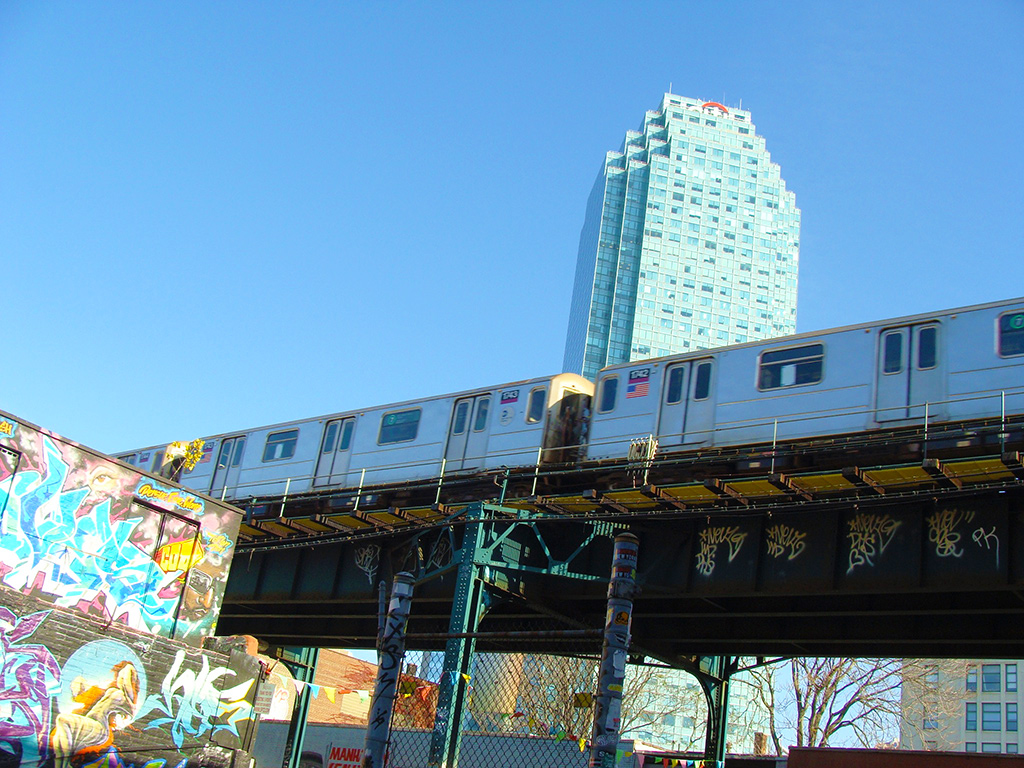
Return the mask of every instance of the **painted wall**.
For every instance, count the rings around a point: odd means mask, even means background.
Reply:
[[[0,768],[26,767],[47,768],[191,768],[248,765],[248,751],[255,734],[256,717],[252,707],[263,669],[257,659],[244,651],[244,640],[209,639],[223,651],[199,650],[190,644],[142,633],[112,622],[83,617],[77,610],[54,607],[52,603],[0,586]]]
[[[0,411],[0,585],[101,620],[161,636],[182,639],[195,645],[213,633],[242,514],[238,510],[141,472]]]

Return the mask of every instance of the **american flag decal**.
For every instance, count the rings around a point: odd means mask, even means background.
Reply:
[[[629,377],[629,381],[626,392],[626,399],[647,396],[649,393],[649,386],[650,368],[644,368],[631,371]]]

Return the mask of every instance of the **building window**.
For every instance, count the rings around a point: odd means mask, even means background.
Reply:
[[[1018,743],[1013,743],[1011,742],[1006,744],[1006,754],[1018,754]]]
[[[965,687],[967,692],[976,692],[978,684],[977,675],[977,670],[976,666],[972,665],[967,668],[966,682]]]
[[[813,344],[794,348],[765,352],[761,355],[758,381],[760,390],[813,384],[822,381],[824,348],[822,344]]]
[[[1017,692],[1017,664],[1006,664],[1006,692]]]
[[[977,703],[970,702],[966,703],[965,724],[965,731],[977,731]]]
[[[1015,702],[1006,703],[1006,731],[1016,732],[1018,729],[1018,704]]]
[[[977,752],[977,742],[965,742],[965,752]]]
[[[605,413],[611,411],[615,406],[615,401],[617,392],[618,376],[609,376],[602,381],[601,392],[597,409],[599,413]]]
[[[939,673],[937,665],[928,665],[925,670],[924,681],[928,686],[933,688],[938,686],[939,681]]]
[[[925,715],[922,722],[922,726],[924,730],[932,730],[938,728],[938,719],[934,715],[929,713]]]
[[[984,664],[982,667],[982,692],[999,692],[1001,688],[1001,672],[999,664]]]
[[[986,743],[982,743],[982,747],[981,751],[984,753],[1000,753],[1001,749],[1000,743],[992,743],[988,742]]]
[[[1001,704],[989,702],[982,703],[982,731],[1000,731],[1002,727],[1001,716]]]
[[[282,460],[288,459],[294,457],[298,434],[298,429],[279,432],[268,434],[263,456],[263,462]]]
[[[1004,357],[1015,356],[1024,354],[1024,311],[1017,311],[1002,315],[999,319],[999,338],[998,342],[999,356]]]
[[[420,409],[387,413],[382,418],[378,441],[380,445],[411,441],[415,439],[417,434],[421,413]]]

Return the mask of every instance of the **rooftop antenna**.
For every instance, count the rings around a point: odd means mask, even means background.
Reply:
[[[672,91],[673,85],[671,81],[668,93],[669,92],[670,94],[673,93],[673,89]]]

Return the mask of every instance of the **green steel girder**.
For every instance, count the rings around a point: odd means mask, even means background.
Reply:
[[[453,552],[452,562],[431,570],[423,568],[422,561],[417,583],[422,583],[451,572],[463,561],[462,551],[471,537],[472,559],[476,566],[503,570],[510,572],[557,576],[586,581],[607,581],[607,575],[597,575],[573,569],[572,564],[593,541],[601,537],[613,538],[617,531],[624,530],[626,526],[606,521],[591,521],[584,523],[589,531],[573,552],[560,560],[554,556],[537,521],[560,519],[556,515],[510,508],[492,504],[474,503],[445,521],[453,523],[457,520],[472,519],[479,522],[467,524],[462,546]],[[532,532],[547,562],[544,566],[527,565],[496,554],[515,532],[524,528]],[[468,532],[469,525],[481,525],[483,537],[479,543]],[[420,541],[421,533],[412,539],[413,547]],[[505,529],[499,532],[494,530],[498,525]]]

